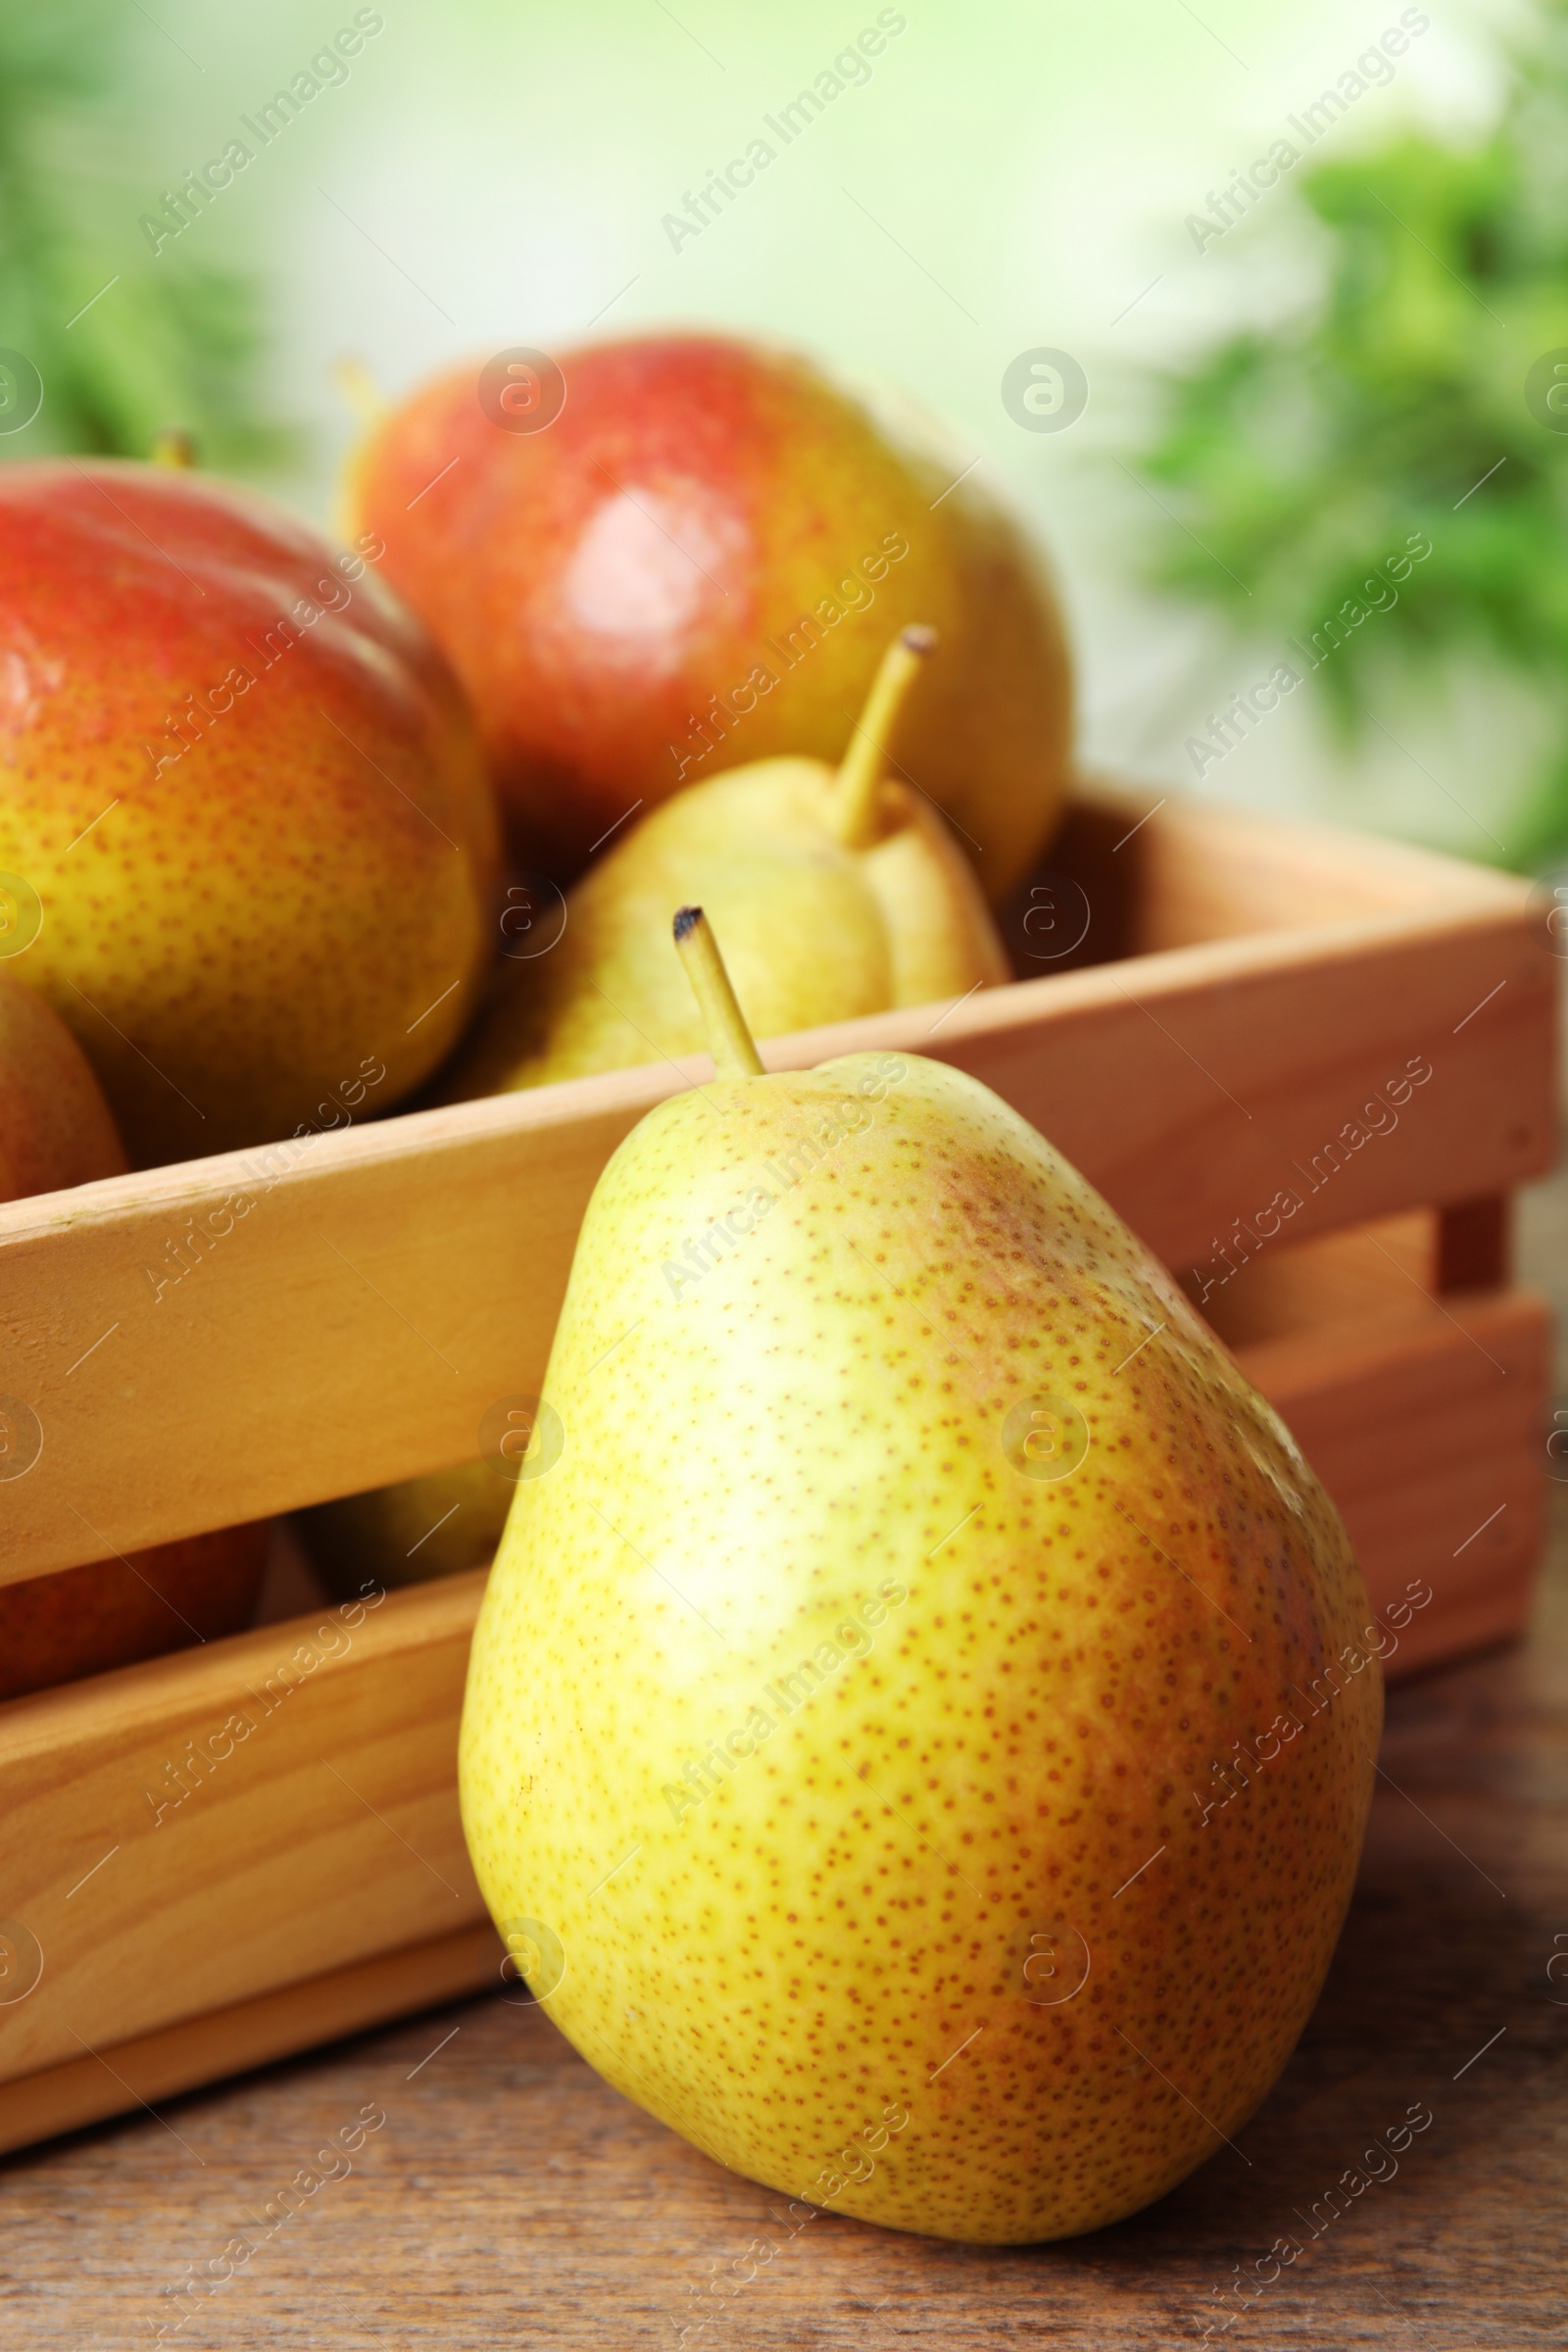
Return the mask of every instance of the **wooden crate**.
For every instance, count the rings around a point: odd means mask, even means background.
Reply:
[[[985,1079],[1054,1139],[1167,1261],[1293,1427],[1345,1515],[1378,1603],[1420,1582],[1432,1592],[1403,1635],[1398,1671],[1508,1635],[1523,1622],[1540,1542],[1545,1309],[1508,1282],[1507,1196],[1552,1160],[1555,970],[1519,883],[1396,845],[1178,803],[1099,790],[1082,801],[1051,863],[1087,896],[1091,930],[1073,956],[953,1007],[898,1012],[768,1044],[774,1069],[871,1045],[935,1054]],[[1,1583],[471,1458],[488,1405],[540,1383],[581,1213],[608,1153],[650,1106],[708,1068],[625,1071],[0,1206],[0,1385],[42,1446],[26,1474],[0,1481]],[[0,2148],[16,2146],[495,1980],[501,1959],[465,1856],[455,1797],[455,1735],[480,1573],[309,1616],[0,1707]],[[1299,1200],[1280,1234],[1257,1240],[1282,1190]]]

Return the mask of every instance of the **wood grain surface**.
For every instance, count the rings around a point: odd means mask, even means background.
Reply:
[[[0,1708],[0,1880],[6,1916],[23,1926],[43,1960],[35,1991],[0,2006],[0,2082],[8,2082],[312,1977],[480,1924],[485,1915],[463,1841],[456,1800],[456,1734],[482,1571],[386,1595],[373,1610],[354,1601]]]
[[[674,2352],[685,2325],[687,2352],[973,2352],[1024,2343],[1093,2352],[1223,2341],[1254,2351],[1512,2352],[1565,2341],[1563,2217],[1568,2165],[1568,1488],[1558,1486],[1553,1562],[1527,1644],[1394,1690],[1359,1890],[1322,2000],[1282,2081],[1238,2140],[1149,2212],[1087,2239],[1032,2249],[970,2249],[918,2241],[827,2214],[797,2227],[783,2201],[721,2170],[603,2086],[533,2004],[501,1993],[462,2003],[0,2163],[0,2304],[7,2341],[32,2352],[122,2352],[180,2317],[169,2290],[242,2240],[255,2251],[165,2338],[199,2352],[365,2352],[389,2345],[456,2352]],[[1523,1273],[1568,1293],[1568,1185],[1526,1196]],[[1388,2180],[1368,2186],[1329,2222],[1327,2192],[1413,2104],[1433,2115]],[[318,2153],[364,2129],[383,2115],[343,2169]],[[1265,2282],[1273,2244],[1285,2237],[1302,2251]],[[285,2194],[307,2167],[342,2176]]]

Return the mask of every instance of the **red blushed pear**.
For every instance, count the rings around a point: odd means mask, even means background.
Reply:
[[[260,1585],[270,1532],[264,1522],[217,1532],[0,1588],[0,1701],[237,1630],[250,1619]],[[9,971],[0,968],[0,1201],[64,1190],[126,1172],[126,1157],[111,1112],[83,1054],[59,1016]],[[18,896],[0,883],[0,949],[19,935]],[[0,1415],[0,1447],[18,1442],[9,1416]]]
[[[241,1631],[254,1613],[269,1551],[271,1523],[263,1521],[206,1534],[0,1588],[0,1700],[18,1697]]]
[[[0,1201],[70,1188],[125,1172],[127,1162],[114,1117],[83,1053],[59,1015],[23,983],[10,963],[0,965]],[[12,885],[0,877],[0,953],[29,926],[33,911]]]
[[[889,637],[908,623],[933,623],[942,647],[912,701],[895,750],[900,771],[953,818],[993,903],[1023,875],[1051,832],[1066,791],[1071,681],[1060,613],[1035,554],[966,462],[878,416],[803,359],[717,336],[675,335],[592,346],[561,357],[565,402],[539,430],[514,429],[551,414],[549,400],[510,416],[471,367],[446,373],[371,425],[345,484],[349,527],[385,538],[387,573],[430,626],[470,692],[497,782],[514,825],[564,882],[615,821],[721,769],[782,754],[840,761]]]
[[[496,814],[462,692],[424,631],[374,580],[381,544],[370,534],[343,555],[269,502],[166,465],[25,463],[0,468],[0,868],[25,947],[14,968],[61,1013],[92,1061],[137,1165],[232,1148],[287,1134],[374,1060],[387,1069],[378,1108],[412,1089],[450,1050],[471,1009],[487,957],[488,900],[497,860]]]

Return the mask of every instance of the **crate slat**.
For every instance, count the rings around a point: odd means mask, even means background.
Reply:
[[[87,2054],[13,2082],[0,2082],[0,2154],[120,2114],[418,2010],[443,2003],[496,1982],[505,1949],[488,1920],[417,1946],[387,1953],[121,2043],[102,2056]]]
[[[1386,1318],[1367,1317],[1238,1350],[1247,1372],[1278,1408],[1335,1498],[1366,1574],[1375,1608],[1423,1581],[1435,1595],[1401,1634],[1390,1673],[1406,1674],[1517,1635],[1527,1621],[1544,1541],[1545,1483],[1542,1476],[1541,1400],[1550,1366],[1550,1313],[1544,1299],[1524,1290],[1404,1302]]]
[[[355,1626],[335,1607],[0,1707],[0,1879],[7,1913],[35,1938],[44,1966],[35,1990],[0,2009],[0,2082],[57,2065],[288,1984],[477,1925],[485,1916],[464,1843],[456,1801],[456,1729],[482,1572],[391,1594]],[[237,1714],[254,1727],[206,1770],[189,1764],[190,1742],[212,1751]],[[168,1768],[184,1760],[191,1792],[157,1818],[153,1801],[174,1794]]]

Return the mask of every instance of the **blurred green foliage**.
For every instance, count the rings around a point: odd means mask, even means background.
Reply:
[[[1526,407],[1525,375],[1536,359],[1568,343],[1568,0],[1544,0],[1517,53],[1505,106],[1490,136],[1464,152],[1411,130],[1351,161],[1298,166],[1250,235],[1298,235],[1303,207],[1316,221],[1325,267],[1318,295],[1278,330],[1234,330],[1188,369],[1159,377],[1159,425],[1141,462],[1188,529],[1160,540],[1153,566],[1159,583],[1223,607],[1250,633],[1307,638],[1412,531],[1426,531],[1434,547],[1392,610],[1359,630],[1314,674],[1344,741],[1358,741],[1395,669],[1438,692],[1455,656],[1490,658],[1525,677],[1559,720],[1562,745],[1507,843],[1508,862],[1530,865],[1568,846],[1568,434],[1551,431]]]
[[[249,279],[169,250],[156,258],[136,225],[160,174],[171,169],[145,153],[125,126],[135,121],[135,78],[126,60],[126,30],[147,28],[118,0],[50,0],[48,5],[0,11],[0,345],[24,353],[43,378],[43,405],[35,423],[0,440],[0,455],[17,459],[64,451],[146,456],[160,427],[175,424],[193,431],[203,461],[216,466],[267,466],[286,455],[291,437],[261,416],[254,381],[263,340],[257,294]]]

